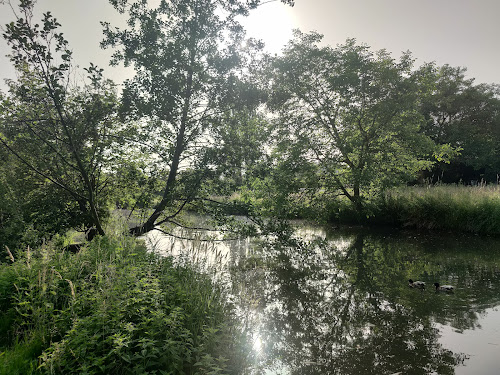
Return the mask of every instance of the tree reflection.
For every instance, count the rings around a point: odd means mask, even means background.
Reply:
[[[351,235],[351,245],[340,251],[332,240],[323,239],[306,242],[299,240],[276,241],[265,247],[264,256],[267,270],[246,272],[246,299],[259,302],[247,305],[259,318],[253,328],[259,339],[260,362],[262,367],[273,368],[279,373],[306,374],[391,374],[400,372],[404,374],[453,374],[456,366],[464,361],[465,356],[445,349],[438,341],[439,333],[433,323],[441,322],[450,324],[459,330],[476,327],[479,313],[489,306],[498,302],[499,271],[491,262],[467,259],[459,262],[459,255],[439,254],[422,248],[418,242],[360,233]],[[453,279],[459,291],[454,295],[436,294],[431,287],[424,291],[408,288],[407,278],[419,276],[432,285],[432,281]]]

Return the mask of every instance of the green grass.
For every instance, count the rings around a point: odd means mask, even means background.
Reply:
[[[380,215],[393,218],[396,223],[406,226],[424,229],[431,229],[459,231],[482,234],[500,234],[500,189],[499,185],[475,187],[451,185],[442,185],[426,187],[407,187],[394,189],[387,193],[382,206]]]
[[[244,367],[244,358],[238,356],[234,341],[239,340],[232,308],[227,302],[224,288],[212,280],[210,276],[193,265],[177,262],[173,259],[148,253],[143,245],[132,238],[115,235],[96,239],[77,254],[68,254],[56,246],[45,246],[39,249],[20,252],[14,262],[0,264],[0,374],[218,374],[233,373]]]
[[[352,202],[341,194],[334,194],[321,191],[290,194],[283,199],[280,206],[274,200],[261,202],[251,196],[250,201],[259,210],[259,205],[264,205],[266,209],[260,210],[264,215],[272,216],[279,212],[280,217],[291,219],[304,219],[337,225],[380,225],[400,227],[407,227],[430,230],[440,230],[481,234],[500,235],[500,185],[471,186],[455,185],[436,185],[425,187],[405,187],[393,188],[383,193],[368,195],[365,191],[363,197],[363,212],[358,212]],[[269,209],[275,203],[276,207]]]
[[[15,375],[36,374],[40,372],[36,371],[37,365],[37,357],[42,354],[44,345],[42,336],[37,332],[33,332],[29,337],[24,337],[21,341],[17,341],[8,349],[0,352],[0,373],[3,374]]]

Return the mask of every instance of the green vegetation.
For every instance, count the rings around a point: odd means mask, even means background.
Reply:
[[[447,230],[455,232],[468,232],[486,234],[500,234],[500,186],[493,186],[475,187],[455,185],[439,185],[426,188],[406,187],[392,190],[386,194],[383,205],[381,215],[391,219],[395,224],[423,229],[430,229]]]
[[[297,31],[280,56],[265,56],[261,43],[247,39],[237,20],[262,2],[197,0],[150,3],[146,1],[110,1],[114,8],[129,19],[125,27],[117,28],[103,20],[103,47],[114,49],[111,65],[123,64],[134,68],[136,74],[124,83],[122,92],[95,64],[85,69],[87,77],[78,81],[71,50],[54,15],[48,12],[38,19],[34,1],[22,1],[3,35],[12,50],[10,57],[19,77],[7,82],[8,92],[0,94],[0,246],[37,246],[55,235],[74,229],[85,232],[88,239],[102,235],[111,210],[121,208],[140,211],[130,233],[137,237],[160,225],[179,225],[181,212],[191,210],[212,214],[223,225],[227,222],[220,212],[239,212],[276,218],[307,217],[322,220],[346,217],[358,223],[375,216],[387,189],[414,183],[498,181],[500,140],[500,102],[498,86],[479,84],[465,77],[465,69],[427,64],[417,67],[409,51],[396,60],[386,50],[374,51],[352,39],[334,48],[322,44],[322,35]],[[229,196],[241,196],[242,210],[221,209]]]
[[[474,79],[465,79],[466,69],[445,65],[438,68],[432,66],[433,90],[423,97],[421,111],[427,121],[422,130],[438,144],[448,144],[462,151],[448,163],[436,163],[431,170],[424,173],[424,177],[434,183],[438,182],[451,183],[463,182],[467,184],[474,183],[479,183],[483,180],[498,183],[498,176],[500,168],[500,135],[499,118],[500,112],[499,89],[498,85],[474,84]]]
[[[270,106],[279,116],[275,126],[278,132],[276,152],[281,167],[301,187],[315,185],[328,193],[338,193],[349,199],[360,215],[363,211],[365,197],[373,191],[410,179],[420,170],[429,168],[433,162],[431,155],[442,154],[441,149],[428,137],[419,131],[423,120],[418,110],[419,98],[424,74],[413,69],[413,60],[408,52],[397,62],[385,51],[372,52],[367,46],[360,46],[352,39],[335,48],[321,46],[322,35],[296,33],[295,38],[285,47],[283,57],[275,58],[271,65],[273,82]]]
[[[2,343],[0,358],[0,374],[175,374],[185,373],[212,374],[230,373],[244,367],[243,358],[237,358],[234,344],[238,335],[232,320],[233,314],[222,287],[212,281],[210,275],[187,264],[175,263],[172,258],[147,253],[143,245],[129,237],[99,237],[77,254],[70,254],[57,247],[48,245],[36,250],[29,249],[16,257],[16,261],[0,264],[0,338]]]
[[[43,14],[41,26],[33,18],[33,2],[23,1],[19,6],[20,18],[6,26],[4,36],[12,51],[10,57],[19,77],[16,81],[8,81],[10,95],[1,95],[0,110],[4,124],[0,130],[0,143],[15,159],[13,163],[27,179],[32,191],[41,194],[47,191],[53,207],[60,201],[68,210],[48,210],[52,213],[60,211],[70,217],[58,224],[58,228],[65,229],[78,225],[87,229],[94,228],[95,233],[104,234],[102,220],[107,214],[104,203],[109,192],[104,185],[103,168],[112,168],[110,154],[116,153],[113,149],[114,138],[119,133],[116,111],[118,102],[114,83],[104,78],[101,70],[92,64],[86,71],[88,75],[88,83],[79,86],[68,84],[72,79],[72,53],[62,33],[58,33],[59,24],[50,12]],[[51,193],[51,189],[58,189],[58,194]]]
[[[266,0],[110,0],[111,5],[128,20],[119,29],[103,20],[103,48],[113,48],[112,66],[120,64],[134,68],[134,76],[120,86],[105,78],[104,71],[93,64],[79,73],[70,47],[54,14],[47,12],[38,18],[34,0],[22,0],[12,7],[14,20],[3,28],[3,37],[11,49],[10,58],[18,77],[7,81],[7,92],[0,92],[0,251],[7,249],[9,256],[0,260],[0,371],[5,374],[72,373],[95,374],[240,373],[245,365],[237,352],[238,333],[223,288],[197,267],[147,253],[133,238],[157,228],[187,227],[181,213],[191,210],[211,216],[206,221],[232,236],[270,233],[281,240],[292,234],[289,218],[306,218],[324,222],[381,224],[480,233],[500,234],[500,189],[437,186],[428,189],[400,187],[446,181],[452,183],[497,182],[500,171],[500,91],[496,85],[475,85],[462,68],[426,64],[417,68],[409,51],[396,60],[385,50],[375,51],[350,39],[335,48],[324,45],[320,34],[297,31],[280,56],[266,56],[261,42],[246,39],[238,19]],[[106,231],[115,209],[127,209],[129,238]],[[70,255],[61,240],[71,230],[87,237],[80,253]],[[233,218],[234,214],[249,216],[248,221]],[[293,0],[280,0],[292,6]]]
[[[308,200],[306,196],[296,195],[289,199],[288,204],[291,208],[288,212],[288,219],[298,218],[328,223],[335,225],[365,225],[402,227],[419,229],[496,235],[500,234],[500,186],[496,185],[472,186],[438,184],[425,187],[408,186],[389,189],[383,195],[373,197],[366,201],[365,215],[360,217],[348,199],[343,196],[326,198],[324,194],[319,194]],[[256,206],[264,203],[257,201]]]

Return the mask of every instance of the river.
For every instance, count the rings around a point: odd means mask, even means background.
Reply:
[[[388,230],[348,229],[331,229],[297,222],[294,240],[284,243],[259,239],[219,242],[192,241],[170,238],[153,231],[147,238],[151,249],[168,254],[187,254],[212,266],[219,265],[224,269],[219,274],[230,287],[243,327],[251,338],[248,356],[250,374],[451,374],[498,375],[500,371],[500,238]],[[434,282],[454,285],[454,293],[436,292]],[[408,279],[425,281],[426,289],[409,288]],[[177,230],[178,237],[192,237],[198,234],[188,230]]]

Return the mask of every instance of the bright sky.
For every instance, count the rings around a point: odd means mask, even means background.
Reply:
[[[414,57],[418,59],[417,64],[434,61],[439,65],[446,64],[467,67],[470,77],[476,78],[476,82],[500,83],[500,50],[499,46],[500,32],[500,0],[310,0],[296,0],[292,13],[301,31],[316,30],[325,35],[325,41],[332,46],[342,43],[349,37],[353,37],[377,50],[385,48],[396,57],[403,51],[410,50]]]
[[[434,61],[439,65],[447,63],[453,66],[466,66],[470,77],[476,78],[476,82],[500,83],[500,49],[497,42],[500,37],[500,0],[295,0],[295,7],[291,8],[277,1],[265,3],[252,13],[251,17],[243,22],[250,35],[264,40],[270,52],[277,53],[292,36],[292,28],[298,28],[305,32],[315,30],[325,35],[325,42],[333,46],[343,43],[347,38],[353,37],[377,50],[385,47],[396,58],[403,51],[410,50],[419,63]],[[102,36],[100,21],[104,20],[116,24],[118,15],[106,0],[39,0],[37,6],[41,11],[50,10],[63,26],[62,30],[69,41],[76,61],[85,68],[91,61],[102,67],[107,67],[111,51],[102,51],[98,46]],[[10,51],[2,39],[0,45],[0,78],[13,78],[13,72],[5,55]],[[123,68],[105,68],[106,76],[120,82],[127,74]],[[10,9],[5,5],[0,5],[0,25],[13,20]]]

